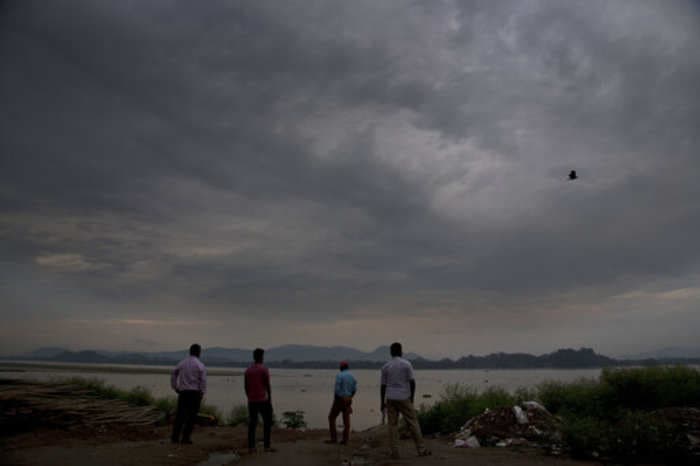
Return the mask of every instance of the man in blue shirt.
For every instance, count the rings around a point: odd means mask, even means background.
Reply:
[[[343,421],[344,427],[342,444],[347,444],[350,432],[350,415],[352,412],[352,399],[356,392],[356,381],[353,375],[349,371],[349,364],[345,361],[340,362],[340,372],[337,374],[335,382],[334,401],[328,417],[330,432],[330,439],[329,443],[337,443],[336,419],[341,412],[343,413]]]

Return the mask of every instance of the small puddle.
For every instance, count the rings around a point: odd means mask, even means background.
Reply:
[[[208,458],[208,459],[204,461],[197,464],[197,466],[226,466],[236,464],[240,461],[240,456],[235,452],[229,452],[225,453],[211,453]]]

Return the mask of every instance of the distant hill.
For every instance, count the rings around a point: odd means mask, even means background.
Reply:
[[[180,360],[188,354],[188,349],[174,351],[152,352],[120,352],[93,350],[73,352],[63,348],[43,348],[15,357],[19,359],[40,360],[69,362],[105,362],[139,364],[151,364],[172,363]],[[309,345],[285,345],[266,349],[265,354],[265,359],[268,364],[285,362],[304,363],[318,361],[331,361],[335,364],[341,360],[356,361],[381,362],[386,361],[390,354],[388,346],[381,346],[371,352],[365,352],[351,347],[339,346],[330,347]],[[202,358],[205,363],[214,364],[249,363],[252,358],[252,349],[213,347],[205,347]],[[410,359],[417,359],[421,357],[414,353],[408,353],[404,356]]]
[[[409,353],[405,355],[417,369],[470,369],[591,368],[634,365],[646,365],[678,363],[683,364],[697,364],[700,360],[683,358],[632,360],[614,359],[597,353],[588,347],[578,349],[560,349],[551,353],[540,355],[535,355],[524,353],[494,353],[482,356],[470,355],[455,359],[428,360],[414,353]],[[340,346],[330,347],[303,345],[286,345],[266,350],[266,362],[270,367],[283,368],[336,368],[339,360],[349,360],[352,368],[379,368],[389,357],[389,347],[383,346],[371,352],[364,352],[353,348]],[[186,356],[187,350],[165,352],[137,353],[97,351],[69,351],[58,348],[43,348],[12,359],[19,359],[53,361],[60,362],[171,365]],[[239,367],[246,366],[251,359],[252,350],[229,348],[214,347],[205,348],[202,359],[208,365]]]
[[[58,347],[44,347],[33,351],[24,356],[33,358],[34,359],[52,358],[65,352],[68,351],[67,349]]]

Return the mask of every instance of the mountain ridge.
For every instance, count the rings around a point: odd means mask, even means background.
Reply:
[[[405,355],[417,369],[509,369],[554,368],[564,369],[618,367],[622,366],[672,364],[699,364],[700,359],[687,358],[631,360],[627,359],[617,359],[599,354],[590,348],[564,348],[548,353],[537,355],[525,353],[493,353],[481,356],[469,355],[454,359],[445,358],[438,360],[430,360],[411,352]],[[389,357],[389,348],[383,345],[371,352],[365,352],[353,348],[340,346],[328,347],[305,345],[284,345],[266,350],[266,363],[269,367],[282,368],[331,369],[336,368],[339,360],[349,360],[353,368],[379,368]],[[187,350],[145,353],[131,352],[114,352],[90,350],[55,353],[59,348],[41,348],[25,355],[5,359],[38,360],[49,362],[62,362],[112,364],[169,365],[177,362],[187,355]],[[202,361],[211,366],[245,367],[251,362],[252,350],[235,348],[212,347],[203,349]],[[46,354],[54,354],[49,358]]]

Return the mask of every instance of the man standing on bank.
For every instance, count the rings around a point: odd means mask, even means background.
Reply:
[[[382,413],[386,408],[388,412],[389,442],[392,459],[397,459],[399,455],[398,447],[399,443],[398,422],[399,414],[403,415],[413,438],[419,456],[427,456],[432,453],[426,447],[422,435],[413,403],[415,394],[415,381],[413,369],[411,363],[402,357],[402,345],[397,342],[391,345],[390,350],[392,359],[381,368],[381,385],[380,392]]]
[[[190,346],[189,357],[182,360],[173,371],[171,377],[171,386],[178,395],[177,412],[171,438],[172,443],[192,444],[191,435],[203,396],[206,392],[206,368],[199,358],[201,354],[201,347],[198,343]],[[180,433],[182,429],[182,438],[180,441]]]
[[[354,377],[349,371],[349,364],[345,361],[340,362],[340,372],[336,375],[334,393],[334,401],[328,417],[330,433],[330,443],[337,443],[336,419],[341,412],[343,413],[343,422],[344,426],[342,444],[344,445],[348,443],[350,431],[350,416],[352,412],[352,399],[356,392],[357,383]]]
[[[268,368],[263,365],[264,350],[260,348],[256,348],[253,353],[254,362],[248,368],[245,373],[245,377],[244,381],[246,394],[248,399],[249,420],[248,425],[248,443],[249,453],[254,453],[256,450],[256,431],[258,420],[258,414],[262,415],[263,420],[264,448],[266,452],[272,452],[276,451],[270,445],[270,440],[272,420],[272,409],[271,398],[270,377]]]

